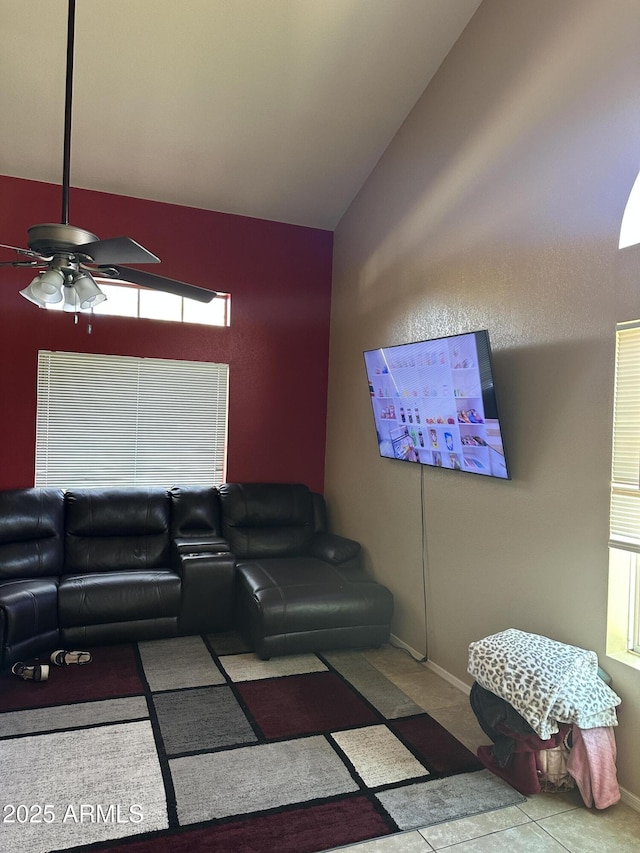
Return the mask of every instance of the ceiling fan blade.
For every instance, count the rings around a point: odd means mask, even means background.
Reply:
[[[31,250],[0,243],[0,248],[8,249],[17,253],[24,256],[36,259],[42,260],[43,256],[40,254]]]
[[[47,265],[48,261],[36,258],[32,259],[33,260],[0,262],[0,268],[9,267],[23,267],[34,268],[43,267]]]
[[[131,238],[123,236],[81,244],[74,247],[74,251],[89,256],[96,265],[105,265],[125,263],[141,264],[146,263],[159,263],[160,259]]]
[[[196,300],[205,303],[211,302],[217,294],[213,291],[179,281],[143,271],[120,266],[111,266],[106,270],[100,270],[109,277],[115,278],[144,287],[174,294],[179,296]]]

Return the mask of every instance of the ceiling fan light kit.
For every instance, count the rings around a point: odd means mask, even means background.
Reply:
[[[62,223],[37,224],[28,229],[28,250],[4,244],[0,246],[18,254],[22,259],[0,263],[1,266],[43,268],[27,287],[18,292],[40,308],[64,300],[63,311],[75,312],[92,309],[107,298],[95,282],[94,275],[118,279],[138,286],[175,294],[208,304],[215,296],[217,292],[189,284],[120,265],[158,263],[160,259],[131,238],[125,236],[101,240],[93,233],[68,223],[72,91],[75,18],[75,0],[69,0],[68,11],[67,50],[62,197]]]
[[[46,271],[38,274],[25,289],[19,293],[27,299],[40,307],[46,307],[47,304],[54,304],[59,302],[63,299],[62,288],[64,281],[64,276],[58,270],[50,269]]]
[[[79,272],[74,275],[72,286],[65,286],[65,297],[67,289],[73,291],[78,298],[80,305],[80,310],[86,310],[92,308],[106,300],[106,296],[99,288],[92,276],[86,272]]]
[[[25,289],[20,291],[20,295],[42,308],[46,308],[48,304],[56,304],[64,299],[63,311],[74,312],[91,309],[107,299],[106,295],[100,290],[91,274],[85,270],[79,268],[79,264],[73,260],[73,256],[63,256],[57,253],[51,260],[49,268],[39,273]]]

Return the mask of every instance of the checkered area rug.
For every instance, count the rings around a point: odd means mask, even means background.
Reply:
[[[259,660],[235,634],[171,639],[94,649],[90,665],[51,668],[48,682],[24,682],[7,673],[0,676],[0,766],[2,770],[0,849],[17,853],[42,853],[73,848],[143,853],[218,851],[225,853],[311,853],[510,805],[524,799],[508,785],[482,768],[478,759],[355,650]]]

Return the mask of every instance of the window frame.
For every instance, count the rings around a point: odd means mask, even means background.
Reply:
[[[91,309],[92,316],[101,316],[124,317],[136,319],[148,319],[165,322],[172,322],[221,328],[230,326],[230,294],[218,291],[210,303],[203,303],[176,295],[141,287],[125,281],[113,279],[105,279],[94,276],[95,281],[106,296],[106,300]],[[172,316],[159,316],[148,311],[144,305],[145,299],[151,299],[156,295],[170,297],[175,303],[177,309]],[[135,311],[111,310],[118,291],[125,291],[135,294]],[[198,308],[198,320],[185,318],[185,308],[190,307],[190,302]],[[64,311],[64,302],[50,303],[45,304],[46,310]],[[207,318],[207,310],[214,306],[219,307],[219,322],[213,317]]]
[[[607,631],[607,654],[640,669],[640,321],[617,323],[616,334],[611,474],[609,557],[609,589]]]
[[[629,646],[628,650],[632,653],[640,656],[640,568],[638,555],[635,555],[632,576],[632,588],[630,592],[630,608],[629,621],[630,629]]]

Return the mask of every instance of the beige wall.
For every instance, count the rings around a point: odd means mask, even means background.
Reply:
[[[397,604],[392,633],[403,642],[466,683],[467,644],[493,632],[515,627],[595,650],[624,701],[618,733],[620,784],[640,798],[640,673],[605,657],[609,469],[615,322],[640,317],[640,245],[619,252],[617,242],[623,208],[640,164],[640,2],[629,0],[485,0],[341,222],[335,240],[326,491],[336,529],[363,542],[370,571],[392,588]],[[513,479],[509,482],[379,459],[363,363],[362,350],[483,328],[490,330],[500,407]]]

